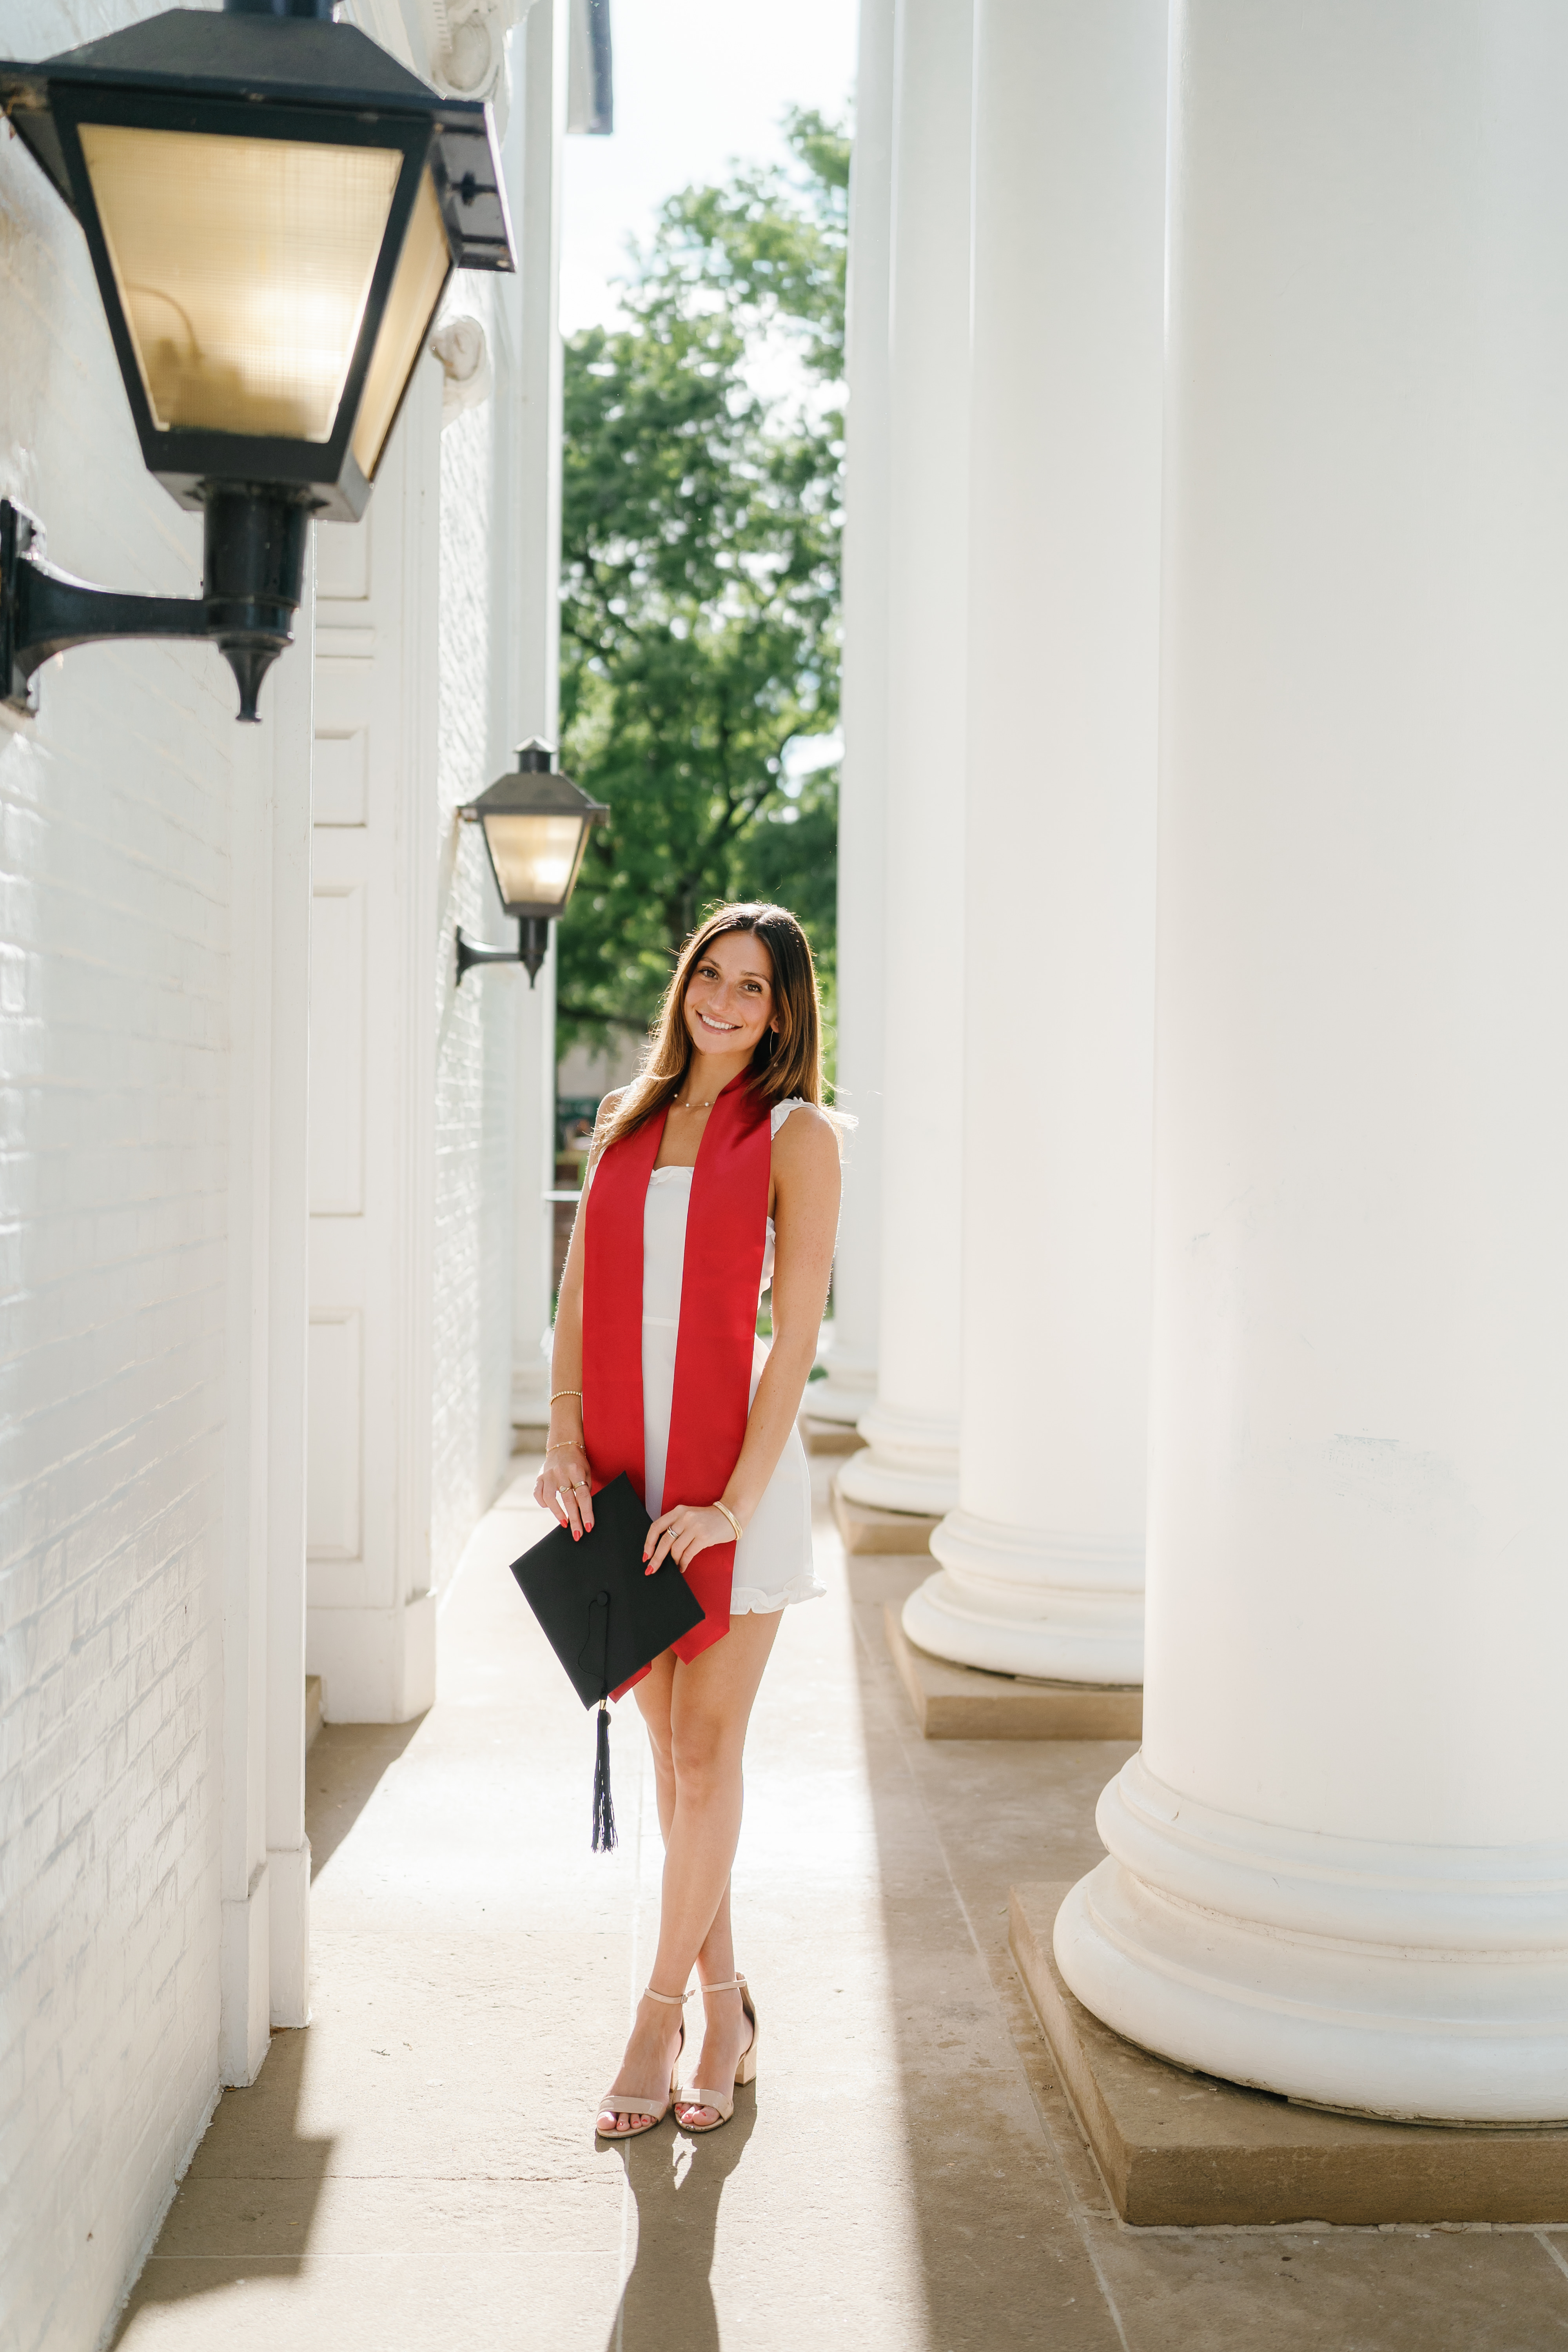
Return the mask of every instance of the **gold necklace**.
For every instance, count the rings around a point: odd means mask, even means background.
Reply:
[[[684,1104],[678,1102],[672,1104],[672,1108],[678,1109],[692,1108],[702,1109],[713,1107],[713,1103],[717,1098],[702,1103],[693,1103],[689,1101]]]

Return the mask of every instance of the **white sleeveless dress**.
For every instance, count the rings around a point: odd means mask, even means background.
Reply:
[[[672,1167],[652,1171],[645,1203],[642,1354],[645,1424],[646,1505],[651,1518],[660,1514],[670,1421],[688,1215],[693,1170]],[[813,1570],[810,1474],[798,1430],[792,1428],[782,1456],[736,1548],[731,1614],[769,1613],[823,1594]],[[761,1291],[768,1289],[773,1268],[774,1228],[768,1219]],[[767,1359],[767,1344],[759,1337],[755,1344],[750,1394],[753,1398]],[[799,1101],[788,1100],[773,1107],[772,1119],[774,1137]]]

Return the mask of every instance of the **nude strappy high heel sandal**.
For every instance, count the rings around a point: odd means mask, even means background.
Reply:
[[[678,2089],[673,2102],[678,2107],[700,2106],[717,2110],[717,2121],[704,2124],[680,2122],[680,2128],[693,2133],[715,2130],[732,2117],[734,2107],[733,2088],[753,2082],[757,2069],[758,2025],[755,2009],[745,1980],[738,1974],[729,1982],[702,1988],[705,1994],[738,1990],[741,1995],[743,2014],[752,2021],[752,2039],[737,2062],[733,2084],[727,2094],[700,2086]]]
[[[677,2091],[679,2062],[684,2048],[684,2021],[667,2093],[661,2097],[606,2092],[595,2109],[595,2136],[620,2142],[655,2128],[669,2110]],[[628,2130],[603,2133],[597,2124],[597,2115],[607,2112],[618,2117],[647,2115],[652,2120]],[[650,1985],[645,1989],[646,1996],[664,2004],[683,2008],[688,1995],[673,1996],[658,1992]]]

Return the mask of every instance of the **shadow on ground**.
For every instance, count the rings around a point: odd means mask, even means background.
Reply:
[[[153,2254],[142,2270],[113,2341],[118,2347],[131,2338],[139,2313],[152,2305],[178,2304],[252,2280],[298,2278],[304,2264],[310,2228],[336,2143],[334,2137],[303,2138],[297,2128],[309,2043],[309,2031],[276,2031],[258,2081],[247,2089],[226,2091],[169,2210]]]
[[[880,1613],[930,1571],[929,1560],[859,1557],[847,1563],[856,1617],[867,1765],[881,1868],[899,2081],[930,2324],[926,2352],[1534,2352],[1568,2340],[1567,2265],[1545,2233],[1437,2227],[1141,2229],[1121,2224],[1080,2137],[1007,1947],[1006,1888],[1031,1878],[1075,1881],[1100,1860],[1095,1797],[1132,1750],[1125,1741],[922,1741],[888,1656]]]
[[[931,1570],[930,1559],[847,1555],[845,1566],[854,1608],[866,1767],[879,1857],[893,2042],[889,2107],[902,2113],[931,2352],[1126,2352],[1074,2213],[1074,2200],[1042,2128],[999,1996],[998,1977],[1010,1974],[1005,1915],[1010,1868],[1019,1852],[1051,1857],[1062,1879],[1076,1879],[1102,1855],[1093,1820],[1094,1797],[1131,1751],[1126,1742],[922,1739],[887,1651],[881,1617]]]
[[[389,1769],[400,1759],[425,1718],[400,1725],[324,1724],[306,1758],[306,1827],[311,1848],[311,1875],[313,1881],[349,1833]]]
[[[297,2127],[310,2037],[308,2030],[274,2031],[265,2061],[252,2086],[225,2092],[181,2185],[115,2335],[116,2347],[132,2342],[139,2313],[157,2305],[174,2305],[252,2281],[298,2278],[305,2264],[312,2224],[336,2145],[334,2137],[303,2137]],[[307,1757],[307,1831],[311,1843],[312,1880],[331,1860],[420,1727],[417,1721],[397,1726],[323,1725]]]
[[[710,2283],[720,2206],[725,2184],[740,2165],[757,2119],[755,2084],[738,2090],[733,2119],[717,2131],[697,2135],[658,2129],[624,2145],[601,2144],[602,2157],[624,2166],[637,2210],[637,2252],[606,2340],[606,2352],[668,2352],[673,2342],[684,2352],[721,2352],[719,2321]]]

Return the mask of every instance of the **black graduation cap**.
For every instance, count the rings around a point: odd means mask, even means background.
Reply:
[[[623,1472],[594,1496],[595,1525],[579,1539],[559,1524],[512,1564],[512,1573],[585,1707],[599,1705],[593,1819],[593,1851],[610,1851],[616,1843],[609,1781],[608,1696],[701,1621],[704,1612],[672,1559],[667,1557],[651,1578],[646,1571],[642,1552],[650,1520],[627,1476]]]

